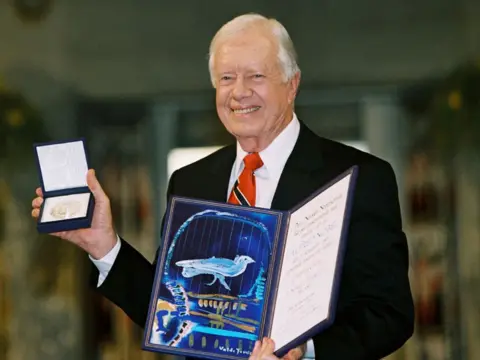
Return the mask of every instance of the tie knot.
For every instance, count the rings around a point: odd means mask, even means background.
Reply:
[[[244,159],[245,168],[254,171],[263,166],[263,162],[260,156],[256,151],[255,153],[251,153],[247,155]]]

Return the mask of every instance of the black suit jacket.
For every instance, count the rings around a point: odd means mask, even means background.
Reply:
[[[336,142],[319,137],[301,123],[299,138],[281,176],[272,204],[273,209],[288,210],[326,183],[353,165],[358,165],[359,171],[353,204],[335,323],[331,328],[313,338],[316,359],[351,360],[378,360],[400,348],[413,333],[414,323],[414,311],[408,276],[409,261],[406,238],[403,232],[395,175],[390,165],[381,159]],[[106,280],[97,290],[121,308],[138,326],[145,327],[155,267],[123,239],[121,250]],[[231,144],[202,159],[177,171],[172,175],[168,188],[168,197],[172,194],[217,201],[226,201],[228,184],[236,152],[235,144]],[[92,286],[96,288],[99,272],[92,266]]]

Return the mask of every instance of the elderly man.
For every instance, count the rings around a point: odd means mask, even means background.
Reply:
[[[224,126],[237,141],[194,163],[176,171],[170,179],[167,196],[176,195],[282,210],[289,209],[350,166],[358,164],[359,172],[353,206],[335,323],[327,330],[313,337],[316,359],[354,360],[382,358],[400,348],[413,333],[414,315],[408,276],[408,255],[406,239],[402,229],[396,181],[393,170],[387,162],[368,154],[316,135],[294,114],[294,102],[301,79],[293,45],[285,28],[277,21],[253,14],[238,17],[223,26],[211,42],[209,66],[212,83],[216,90],[216,103],[218,115]],[[117,305],[136,323],[143,327],[146,321],[155,268],[124,239],[117,235],[113,226],[109,200],[91,169],[86,178],[96,201],[92,228],[55,234],[86,250],[94,264],[92,284],[98,291]],[[278,359],[273,355],[275,338],[257,342],[250,359]],[[33,216],[37,218],[42,200],[41,190],[37,189],[37,197],[33,202]],[[304,346],[290,351],[285,358],[298,359],[303,356]],[[238,196],[237,186],[245,196]]]

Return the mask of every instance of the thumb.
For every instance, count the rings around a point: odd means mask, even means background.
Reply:
[[[103,203],[107,201],[107,197],[102,188],[97,178],[96,179],[95,170],[93,169],[89,169],[87,173],[87,184],[91,192],[92,192],[96,202],[99,203]]]
[[[284,358],[286,360],[290,360],[301,359],[303,356],[303,352],[300,347],[299,349],[297,346],[297,348],[291,349]]]

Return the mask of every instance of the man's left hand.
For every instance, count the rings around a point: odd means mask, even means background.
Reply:
[[[275,348],[275,344],[273,340],[265,337],[262,341],[257,341],[251,355],[250,354],[249,360],[298,360],[302,359],[306,351],[306,344],[302,345],[291,350],[281,359],[274,355]]]

